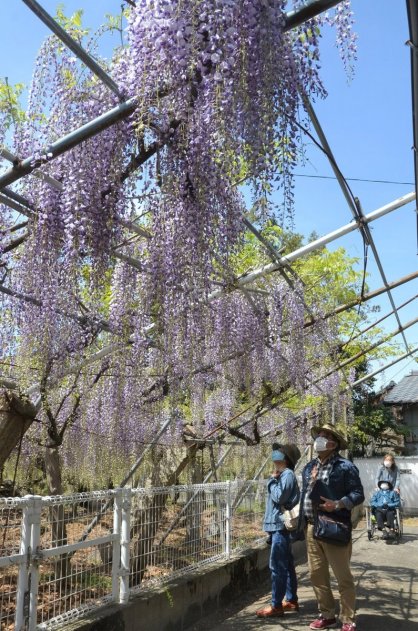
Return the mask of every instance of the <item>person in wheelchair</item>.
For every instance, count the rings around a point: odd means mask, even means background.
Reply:
[[[383,531],[382,536],[383,539],[387,538],[388,534],[385,529],[385,523],[389,529],[389,537],[395,537],[395,527],[396,509],[401,507],[401,502],[399,494],[393,490],[393,486],[391,482],[383,480],[378,481],[379,490],[374,493],[370,501],[370,506],[376,518],[378,531],[379,530]]]

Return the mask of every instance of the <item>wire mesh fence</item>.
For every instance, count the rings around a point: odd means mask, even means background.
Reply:
[[[1,501],[0,506],[0,629],[5,630],[14,629],[14,625],[16,609],[18,576],[20,567],[24,557],[20,555],[23,509],[22,505],[18,501],[11,499],[6,499]]]
[[[85,611],[107,602],[112,591],[112,551],[115,541],[119,545],[118,536],[113,533],[113,512],[114,496],[112,491],[92,494],[78,494],[73,496],[44,498],[42,502],[40,543],[39,548],[39,582],[38,591],[37,622],[41,624],[52,619],[58,622],[71,616],[69,612]]]
[[[66,496],[46,497],[28,496],[22,499],[0,500],[0,630],[57,629],[65,622],[78,617],[109,602],[126,603],[130,594],[153,584],[165,581],[179,574],[185,574],[206,563],[229,556],[238,550],[255,545],[263,536],[261,528],[264,505],[264,484],[260,482],[234,482],[155,488],[128,488]]]

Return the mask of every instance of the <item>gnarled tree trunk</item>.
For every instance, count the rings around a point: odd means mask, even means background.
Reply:
[[[58,446],[46,447],[45,456],[45,466],[49,493],[52,495],[63,495],[61,464]],[[63,503],[54,505],[49,508],[49,513],[51,525],[51,542],[53,547],[67,545],[67,534],[65,518],[65,508]],[[65,588],[67,579],[70,573],[70,558],[66,553],[54,559],[54,571],[57,582],[57,589]]]
[[[32,423],[36,416],[37,411],[34,405],[28,400],[19,397],[15,394],[8,391],[2,391],[0,394],[0,470],[2,469],[6,461],[25,433]]]

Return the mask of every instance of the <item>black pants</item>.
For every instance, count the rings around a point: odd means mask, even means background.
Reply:
[[[396,511],[395,509],[390,509],[378,508],[375,513],[376,515],[377,525],[380,530],[384,527],[384,524],[386,521],[390,529],[394,529],[394,526]]]

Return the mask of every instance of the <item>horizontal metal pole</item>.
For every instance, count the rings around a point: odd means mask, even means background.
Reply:
[[[59,38],[96,76],[114,93],[121,99],[123,99],[123,95],[114,81],[92,57],[58,24],[36,0],[22,0],[31,11]]]
[[[311,242],[284,256],[276,263],[271,263],[246,274],[237,279],[235,286],[238,288],[245,286],[264,276],[279,270],[284,265],[289,264],[297,259],[323,247],[327,244],[340,238],[359,228],[358,222],[352,222]],[[409,193],[378,209],[364,216],[364,222],[369,223],[415,200],[415,193]],[[209,295],[209,300],[213,300],[227,293],[225,289],[217,289]]]
[[[28,232],[24,232],[24,233],[13,239],[3,248],[2,253],[3,254],[5,254],[15,249],[22,243],[27,239],[29,233]]]
[[[358,305],[358,304],[366,302],[386,292],[388,287],[384,286],[362,296],[357,297],[351,301],[343,305],[338,306],[334,310],[324,315],[322,319],[334,316]],[[414,279],[418,278],[418,270],[389,284],[389,288],[393,289]],[[317,321],[311,319],[305,323],[305,327],[311,326]]]
[[[0,193],[0,203],[3,203],[23,214],[29,217],[35,217],[35,213],[31,210],[29,201],[23,197],[17,194],[13,191],[9,189],[4,189],[2,193]],[[148,239],[151,238],[151,234],[145,229],[138,225],[133,221],[129,221],[121,219],[117,219],[117,222],[124,227],[133,232]],[[45,180],[51,187],[61,192],[64,190],[64,185],[59,181],[40,170],[34,170],[33,175]],[[2,151],[7,154],[7,159],[15,163],[16,163],[16,157],[7,150]]]
[[[17,181],[22,177],[31,173],[44,162],[48,162],[102,131],[108,128],[117,122],[127,117],[134,111],[137,106],[137,98],[132,98],[113,108],[48,146],[43,152],[43,158],[39,160],[33,156],[28,157],[15,166],[5,172],[0,178],[0,190]]]
[[[370,330],[374,328],[379,324],[389,317],[395,314],[393,310],[392,310],[372,323],[366,327],[360,330],[357,334],[350,337],[349,341],[350,345],[352,342],[360,337]],[[412,302],[418,298],[418,293],[400,305],[396,306],[398,311]],[[342,346],[343,347],[347,346],[349,342],[345,342]],[[386,287],[383,288],[386,290]]]
[[[112,542],[118,539],[119,536],[116,534],[110,534],[90,540],[79,541],[72,544],[61,545],[54,548],[44,549],[40,553],[42,559],[51,558],[77,551],[79,549],[83,549],[91,547],[97,547],[104,544]]]
[[[393,331],[365,349],[354,355],[350,357],[346,360],[340,363],[336,366],[330,371],[320,377],[317,381],[321,381],[335,372],[353,363],[358,359],[364,356],[371,351],[377,348],[405,330],[409,328],[418,322],[418,317],[408,322],[404,325]]]
[[[63,191],[64,187],[62,183],[48,174],[40,170],[33,171],[33,175],[40,178],[44,180],[52,187],[59,191]],[[7,148],[3,147],[0,151],[1,156],[13,164],[18,165],[20,160],[16,155],[10,152]]]
[[[124,343],[125,344],[111,344],[105,347],[90,357],[84,360],[77,365],[70,368],[60,375],[60,379],[61,379],[72,374],[76,374],[80,370],[86,366],[90,365],[109,355],[121,350],[125,349],[128,344]],[[36,383],[27,390],[27,395],[30,396],[38,392],[40,388],[40,384]]]
[[[27,558],[25,554],[17,554],[13,555],[1,557],[0,558],[0,568],[6,568],[15,565],[19,565],[23,563],[26,563]]]
[[[2,293],[9,296],[36,306],[41,307],[43,303],[42,300],[40,300],[9,288],[4,285],[0,282],[0,293]],[[75,321],[85,324],[85,322],[90,321],[90,318],[86,315],[71,314],[71,313],[64,311],[60,309],[55,309],[54,312]],[[106,321],[102,320],[97,323],[102,329],[108,332],[112,332],[110,325]]]
[[[35,213],[26,207],[19,204],[8,196],[0,192],[0,204],[3,204],[14,210],[20,214],[29,217],[34,217]]]
[[[352,388],[372,378],[376,375],[390,367],[401,361],[414,354],[418,351],[418,347],[417,347],[407,352],[388,363],[376,370],[368,374],[352,383]]]
[[[49,161],[64,153],[89,138],[99,133],[119,121],[129,116],[137,107],[138,100],[134,97],[127,100],[81,127],[68,134],[43,150],[44,161]],[[288,31],[338,3],[333,1],[319,0],[314,0],[301,9],[288,13],[285,17],[285,25],[284,30]],[[36,160],[34,156],[30,156],[3,174],[0,178],[0,190],[32,172],[39,167],[42,161]],[[23,0],[29,5],[30,0]],[[32,0],[30,4],[35,4]]]
[[[286,13],[285,32],[299,26],[306,21],[335,6],[343,0],[312,0],[299,9]]]
[[[2,189],[2,193],[7,196],[13,200],[17,203],[23,206],[28,208],[31,212],[33,209],[33,207],[29,201],[21,195],[13,190],[6,187]]]
[[[17,156],[16,156],[7,149],[8,148],[3,147],[0,151],[0,155],[5,159],[13,163],[17,162],[18,160]]]

